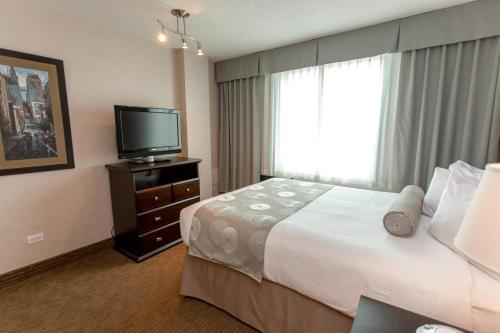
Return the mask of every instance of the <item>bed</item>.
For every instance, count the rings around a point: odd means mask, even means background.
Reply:
[[[413,237],[407,239],[390,236],[384,228],[381,220],[397,194],[356,189],[336,186],[294,214],[286,218],[274,226],[267,239],[264,260],[264,282],[260,284],[239,273],[221,265],[186,255],[181,294],[201,299],[221,308],[262,331],[303,331],[305,327],[310,331],[335,326],[338,332],[349,332],[361,294],[468,330],[491,332],[491,322],[497,320],[500,312],[500,287],[494,280],[472,266],[460,256],[438,242],[426,231],[431,218],[422,215],[419,228]],[[202,205],[218,197],[214,197],[184,209],[181,213],[181,231],[184,243],[189,247],[189,235],[193,214]],[[270,307],[264,311],[259,309],[264,306]]]

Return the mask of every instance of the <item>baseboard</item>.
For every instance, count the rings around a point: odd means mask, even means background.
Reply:
[[[0,288],[7,284],[10,284],[19,280],[41,273],[61,264],[73,261],[96,253],[105,249],[112,248],[113,243],[113,239],[109,238],[99,242],[74,250],[27,266],[4,274],[0,275]]]

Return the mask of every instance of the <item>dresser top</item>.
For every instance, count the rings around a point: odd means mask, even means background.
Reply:
[[[157,162],[149,163],[138,164],[130,162],[124,162],[112,164],[107,164],[106,168],[111,170],[131,172],[139,172],[144,171],[175,166],[187,164],[200,163],[201,159],[181,157],[173,157],[166,161],[161,161]]]

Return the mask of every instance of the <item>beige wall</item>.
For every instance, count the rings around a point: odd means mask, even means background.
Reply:
[[[64,60],[76,169],[0,177],[0,274],[37,262],[110,237],[112,222],[111,204],[107,174],[104,164],[116,161],[116,153],[113,111],[113,104],[120,104],[183,108],[188,110],[186,125],[190,132],[186,137],[192,156],[204,158],[206,163],[211,164],[210,160],[197,145],[210,137],[208,105],[208,85],[202,90],[208,79],[197,82],[194,76],[208,72],[208,64],[205,58],[190,60],[189,65],[197,68],[193,72],[186,66],[189,75],[185,77],[182,59],[172,50],[166,49],[156,44],[137,40],[118,33],[40,8],[28,0],[0,1],[0,47]],[[46,240],[32,245],[26,244],[26,236],[40,232],[44,232]],[[202,183],[210,182],[210,172],[202,171]],[[199,102],[193,92],[203,90],[203,96]],[[187,104],[184,99],[187,86]],[[197,85],[191,90],[190,84]]]
[[[186,114],[187,114],[188,151],[190,156],[203,159],[199,166],[200,178],[200,190],[202,199],[209,198],[212,194],[212,186],[211,182],[212,178],[210,114],[209,77],[209,65],[207,57],[200,57],[191,51],[178,50],[183,56],[185,95]]]

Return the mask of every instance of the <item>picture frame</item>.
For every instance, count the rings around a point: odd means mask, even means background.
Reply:
[[[4,49],[0,49],[0,176],[36,172],[48,171],[74,168],[74,158],[63,61],[56,59]]]

